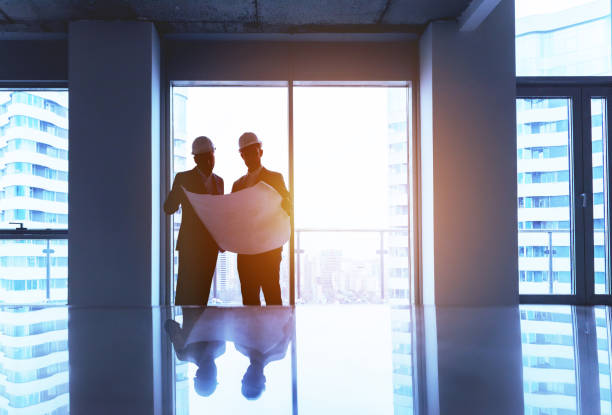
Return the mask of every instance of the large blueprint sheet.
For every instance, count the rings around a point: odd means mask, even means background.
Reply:
[[[290,239],[290,222],[289,217],[281,207],[281,197],[277,191],[264,182],[260,182],[254,186],[228,195],[217,195],[197,194],[184,190],[196,213],[222,250],[243,254],[257,254],[281,247]]]

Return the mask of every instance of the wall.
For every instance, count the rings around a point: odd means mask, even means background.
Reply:
[[[0,81],[65,81],[68,79],[67,72],[67,40],[57,39],[52,40],[0,40],[0,54],[3,58],[3,62],[0,65]]]
[[[471,32],[459,32],[456,22],[437,22],[430,24],[420,42],[421,86],[421,125],[422,173],[423,281],[426,303],[440,305],[506,305],[518,303],[516,176],[514,17],[514,1],[503,0],[479,28]]]
[[[418,76],[417,53],[417,41],[369,42],[303,42],[237,41],[168,40],[163,43],[168,81],[220,80],[354,80],[359,81],[380,80],[415,80]]]

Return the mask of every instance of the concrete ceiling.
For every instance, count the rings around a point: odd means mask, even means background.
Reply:
[[[79,20],[129,20],[152,21],[162,33],[388,33],[419,33],[428,21],[457,18],[469,5],[470,0],[0,0],[0,34],[34,32],[66,33],[68,22]]]

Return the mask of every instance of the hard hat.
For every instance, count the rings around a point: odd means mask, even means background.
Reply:
[[[255,133],[249,132],[245,132],[240,136],[239,141],[239,151],[240,151],[246,147],[247,147],[254,144],[262,144],[262,143],[258,138]]]
[[[213,152],[215,150],[214,146],[212,142],[209,138],[204,136],[200,136],[195,139],[192,144],[192,154],[194,155],[201,154],[209,152]]]

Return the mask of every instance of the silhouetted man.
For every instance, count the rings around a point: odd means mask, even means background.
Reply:
[[[226,350],[225,341],[200,341],[187,344],[186,342],[197,321],[206,308],[196,308],[182,307],[183,320],[183,324],[182,328],[175,320],[166,320],[164,327],[173,345],[177,358],[182,361],[192,362],[198,366],[194,379],[194,389],[199,395],[207,397],[213,394],[217,386],[217,367],[215,361],[216,358],[224,354]]]
[[[179,253],[178,277],[175,302],[176,305],[203,305],[207,304],[219,250],[217,244],[199,219],[188,200],[182,188],[193,193],[221,195],[224,193],[224,182],[220,177],[212,173],[215,162],[213,143],[209,138],[202,136],[193,140],[192,151],[196,167],[191,170],[178,173],[175,178],[170,192],[164,204],[164,211],[168,214],[173,214],[181,205],[182,209],[182,219],[176,247]]]
[[[260,298],[260,289],[262,290],[267,305],[282,305],[279,277],[282,247],[259,254],[253,255],[237,254],[237,265],[241,287],[241,291],[244,305],[261,305]],[[282,196],[282,207],[290,216],[291,208],[290,196],[281,173],[271,171],[264,168],[261,163],[261,158],[263,154],[262,143],[253,132],[245,132],[239,139],[239,151],[248,169],[248,173],[233,184],[232,193],[253,186],[262,180],[273,188]]]

